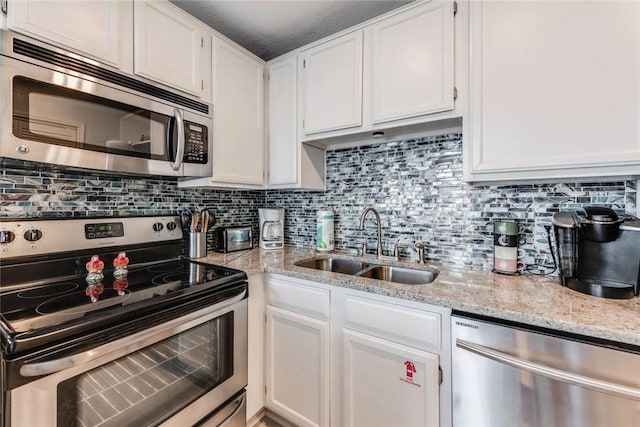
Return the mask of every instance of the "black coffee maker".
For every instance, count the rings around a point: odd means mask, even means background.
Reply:
[[[586,207],[575,211],[565,211],[554,214],[553,221],[558,259],[560,283],[576,291],[604,298],[631,298],[638,295],[640,276],[640,219],[621,219],[612,209],[600,207]]]

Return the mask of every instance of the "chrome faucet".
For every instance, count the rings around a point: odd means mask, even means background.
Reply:
[[[364,221],[366,216],[368,212],[373,212],[376,220],[377,226],[377,257],[381,257],[383,254],[381,238],[381,222],[379,213],[375,209],[371,207],[366,207],[363,211],[361,215],[360,220],[359,230],[364,230]],[[366,248],[365,251],[366,253]]]

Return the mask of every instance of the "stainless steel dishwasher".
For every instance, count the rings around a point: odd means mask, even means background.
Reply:
[[[640,426],[640,353],[603,343],[594,343],[500,323],[455,315],[452,318],[452,345],[453,427],[497,427],[610,426]]]

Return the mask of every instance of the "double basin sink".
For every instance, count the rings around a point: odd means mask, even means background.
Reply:
[[[423,270],[394,266],[377,264],[366,261],[334,257],[327,258],[316,258],[294,262],[297,266],[319,270],[381,280],[410,285],[423,285],[433,282],[439,273],[435,270]]]

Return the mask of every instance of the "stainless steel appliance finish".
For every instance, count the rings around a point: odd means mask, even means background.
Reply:
[[[168,356],[166,360],[150,361],[146,372],[129,372],[127,363],[132,364],[154,352],[160,357],[161,353],[155,348],[148,350],[152,345],[175,337],[182,338],[187,342],[194,340],[196,336],[188,331],[229,313],[233,312],[233,361],[224,361],[234,366],[233,375],[183,409],[175,408],[175,414],[160,423],[165,426],[183,426],[192,425],[204,418],[239,390],[243,390],[247,383],[247,307],[246,292],[234,298],[146,330],[75,355],[21,366],[20,372],[23,376],[32,377],[45,376],[8,392],[11,405],[11,426],[49,427],[54,425],[65,426],[70,424],[60,422],[63,410],[60,400],[67,403],[69,396],[60,392],[66,381],[75,381],[79,390],[86,392],[82,385],[92,383],[95,379],[110,374],[112,383],[99,394],[92,395],[93,401],[103,402],[111,397],[112,393],[125,393],[140,384],[144,387],[153,387],[165,395],[164,400],[138,389],[140,402],[128,402],[126,394],[120,408],[115,404],[113,409],[95,408],[98,415],[106,413],[112,416],[93,425],[126,425],[136,420],[143,423],[137,425],[156,425],[161,420],[171,401],[179,403],[179,393],[194,390],[180,383],[203,380],[188,370],[205,369],[205,360],[195,360],[193,354],[186,353]],[[91,419],[92,401],[77,401],[77,417],[85,421]],[[38,411],[33,410],[33,397],[38,395]],[[152,405],[155,399],[155,408],[149,407],[145,408],[143,395]],[[178,366],[189,364],[188,368],[178,371]],[[200,348],[194,348],[193,353],[204,351]],[[168,344],[162,343],[159,348],[166,349]],[[167,380],[167,372],[174,374]],[[133,403],[142,405],[137,410]],[[212,354],[206,357],[224,357]],[[215,370],[217,365],[208,368]],[[140,413],[147,410],[150,414]]]
[[[259,221],[260,233],[259,246],[263,249],[280,249],[284,247],[284,209],[280,208],[259,208]]]
[[[640,354],[626,350],[518,327],[454,315],[452,321],[453,427],[570,426],[592,427],[609,425],[618,427],[637,426],[640,413],[640,377],[636,374],[640,368]]]
[[[247,291],[246,274],[240,271],[193,261],[179,256],[185,246],[178,216],[0,220],[0,250],[3,256],[0,272],[0,348],[1,386],[0,425],[7,427],[24,426],[51,426],[194,425],[224,411],[230,420],[242,416],[239,404],[229,411],[227,406],[243,392],[247,382]],[[106,265],[99,283],[88,280],[85,265],[93,254],[98,254]],[[111,261],[123,250],[131,262],[125,278],[111,268]]]
[[[2,108],[0,112],[0,156],[5,157],[77,168],[129,173],[185,177],[210,176],[213,117],[213,106],[199,100],[161,88],[157,84],[125,74],[96,62],[8,31],[0,31],[0,89]]]
[[[196,427],[246,427],[247,423],[246,416],[246,393],[243,392],[214,414],[207,418],[198,422]]]
[[[216,235],[217,239],[216,250],[224,253],[249,249],[253,248],[253,234],[250,226],[238,226],[236,227],[220,227],[216,229]]]

